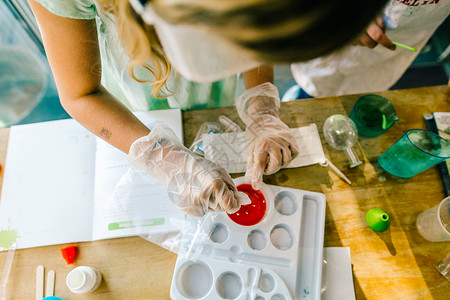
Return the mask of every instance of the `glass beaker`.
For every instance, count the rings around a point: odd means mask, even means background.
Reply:
[[[323,126],[323,131],[325,138],[329,144],[331,146],[335,149],[344,151],[350,163],[350,168],[356,167],[362,164],[362,161],[358,157],[353,147],[357,141],[358,135],[356,127],[353,121],[349,118],[345,116],[340,114],[336,114],[328,117]]]

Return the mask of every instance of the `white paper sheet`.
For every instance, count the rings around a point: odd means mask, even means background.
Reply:
[[[0,230],[10,229],[17,232],[17,248],[23,248],[53,244],[58,244],[76,241],[86,241],[91,239],[92,219],[92,208],[94,169],[95,137],[79,124],[72,120],[57,121],[17,126],[11,128],[7,154],[0,207]]]
[[[355,296],[351,263],[350,251],[350,247],[325,247],[323,255],[325,263],[324,262],[322,273],[322,289],[321,300],[352,300],[356,299]]]

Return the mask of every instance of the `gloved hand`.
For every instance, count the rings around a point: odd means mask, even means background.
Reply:
[[[275,173],[281,168],[287,166],[298,153],[298,146],[294,137],[291,133],[289,127],[279,119],[278,114],[280,103],[278,92],[276,87],[270,83],[265,83],[250,89],[245,92],[237,99],[236,106],[239,115],[241,119],[247,126],[245,132],[247,145],[246,148],[248,156],[246,176],[250,178],[253,188],[259,190],[261,187],[263,174],[269,175]]]
[[[134,168],[143,170],[166,185],[170,196],[175,205],[189,215],[194,216],[203,216],[208,210],[221,211],[235,210],[247,201],[244,193],[238,192],[231,178],[227,172],[216,164],[195,154],[184,146],[170,128],[163,124],[159,124],[154,127],[150,134],[135,141],[132,145],[129,152],[129,163]]]

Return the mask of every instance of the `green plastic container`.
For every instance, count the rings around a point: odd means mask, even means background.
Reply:
[[[388,229],[390,225],[390,219],[388,214],[381,209],[379,208],[372,208],[367,212],[366,217],[366,221],[369,226],[369,227],[375,231],[380,232],[384,231]]]
[[[419,173],[449,158],[450,158],[450,142],[443,138],[429,131],[418,129],[412,129],[403,133],[403,136],[378,158],[378,162],[383,169],[393,175],[403,178],[410,178]]]
[[[391,102],[387,99],[378,95],[370,94],[359,98],[355,104],[349,116],[356,125],[359,135],[367,137],[375,137],[380,135],[393,126],[394,123],[399,120],[396,114],[394,107]]]

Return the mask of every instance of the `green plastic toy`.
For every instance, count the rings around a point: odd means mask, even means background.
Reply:
[[[379,208],[372,208],[367,212],[366,217],[366,221],[370,228],[375,231],[380,232],[384,231],[388,229],[390,225],[390,219],[388,214],[381,209]]]

